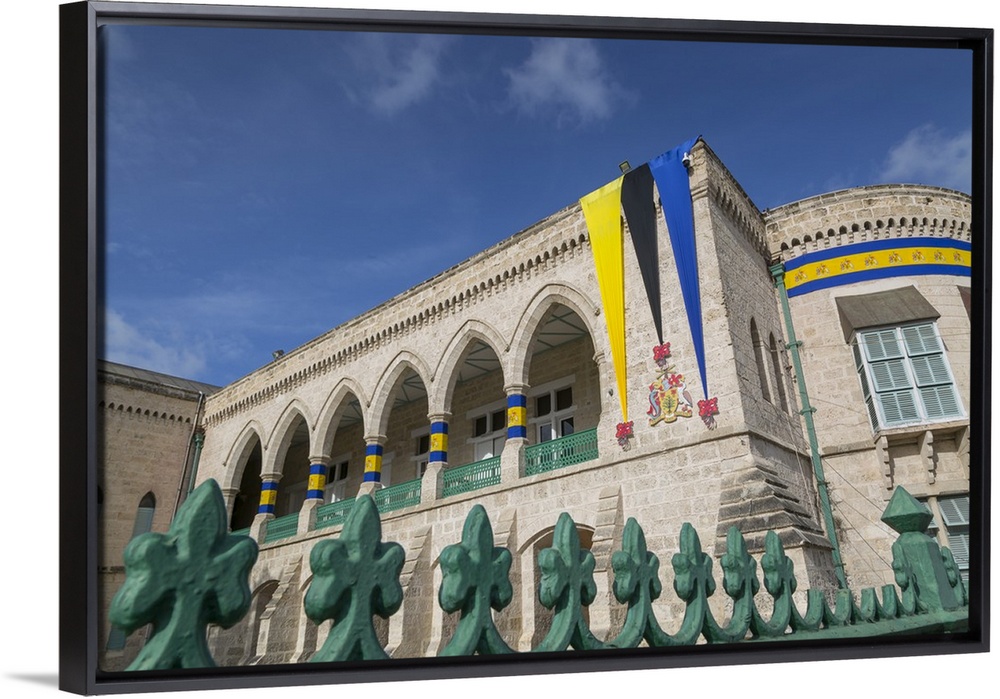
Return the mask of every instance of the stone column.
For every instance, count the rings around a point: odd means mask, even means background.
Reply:
[[[266,524],[275,518],[275,507],[277,499],[279,482],[283,474],[275,472],[268,472],[261,475],[262,483],[260,500],[258,510],[250,529],[250,535],[258,544],[262,544],[266,531]]]
[[[229,487],[227,488],[221,488],[221,489],[226,507],[227,517],[227,522],[230,523],[232,518],[236,500],[239,493],[239,487]]]
[[[370,435],[365,437],[366,445],[364,474],[362,483],[359,491],[359,495],[367,494],[371,495],[377,490],[381,488],[381,477],[382,457],[386,440],[385,435]]]
[[[501,483],[512,483],[524,476],[524,453],[527,442],[527,395],[528,385],[516,383],[504,387],[507,397],[507,432],[505,444],[501,456]]]
[[[448,412],[429,414],[430,426],[428,464],[427,468],[422,478],[421,489],[421,503],[431,502],[441,497],[443,488],[443,472],[447,467],[448,455],[448,420],[452,414]]]
[[[323,455],[309,456],[310,466],[307,495],[299,514],[297,534],[302,534],[315,529],[316,515],[317,508],[324,504],[324,496],[331,457]]]

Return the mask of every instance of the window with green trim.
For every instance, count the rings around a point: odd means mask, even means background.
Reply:
[[[874,430],[940,421],[964,417],[964,413],[942,342],[934,321],[896,327],[857,331],[853,344],[853,350],[869,418]]]

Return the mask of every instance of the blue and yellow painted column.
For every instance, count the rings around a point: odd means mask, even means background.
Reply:
[[[448,414],[434,414],[429,416],[431,421],[430,428],[429,443],[428,468],[433,465],[438,464],[446,467],[448,459]]]
[[[527,392],[528,386],[524,384],[512,384],[504,387],[507,398],[507,410],[506,417],[507,421],[506,440],[501,457],[501,482],[514,483],[524,475],[524,451],[528,441],[527,412]]]
[[[263,474],[262,479],[261,493],[258,510],[258,515],[274,515],[278,492],[278,479],[270,477],[270,474]]]
[[[381,483],[382,460],[385,440],[385,436],[379,435],[366,437],[365,465],[362,483]]]
[[[326,456],[309,456],[310,466],[306,498],[308,500],[317,500],[323,502],[325,495],[325,489],[328,479],[328,472],[330,461],[330,457]]]
[[[524,392],[525,386],[520,385],[509,387],[507,393],[507,439],[527,439],[527,397]]]

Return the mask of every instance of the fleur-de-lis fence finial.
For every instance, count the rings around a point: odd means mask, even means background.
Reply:
[[[564,512],[559,516],[553,537],[553,546],[542,550],[538,556],[538,564],[541,571],[541,580],[539,586],[539,599],[543,606],[553,610],[554,614],[550,631],[533,651],[560,651],[572,647],[578,650],[608,647],[592,634],[583,615],[583,607],[589,605],[596,598],[596,584],[593,577],[595,562],[592,552],[581,548],[576,526],[569,514]]]
[[[128,670],[158,670],[215,666],[206,642],[206,628],[211,623],[227,628],[237,622],[249,609],[251,596],[247,578],[258,554],[257,544],[249,537],[227,534],[226,509],[221,491],[214,480],[208,480],[193,491],[178,511],[168,533],[145,533],[132,540],[125,551],[126,580],[112,601],[109,617],[111,622],[129,633],[150,622],[153,626],[152,635]]]
[[[360,495],[347,519],[339,539],[319,541],[309,555],[313,579],[304,601],[306,615],[317,624],[332,618],[333,626],[324,644],[311,660],[315,662],[350,660],[385,659],[389,657],[379,641],[372,620],[373,614],[387,619],[401,607],[403,594],[399,579],[405,556],[403,548],[398,543],[381,541],[382,533],[377,507],[370,495]]]
[[[500,636],[492,617],[491,608],[500,611],[510,603],[513,593],[509,575],[512,560],[509,549],[494,546],[494,535],[485,509],[477,503],[466,518],[460,543],[446,546],[441,553],[440,562],[443,578],[439,592],[439,603],[446,612],[461,612],[460,619],[451,640],[439,653],[443,656],[510,653],[514,652]]]
[[[750,628],[755,610],[754,596],[759,589],[756,561],[750,556],[743,536],[736,527],[730,527],[727,533],[727,552],[721,557],[720,564],[723,570],[723,586],[726,593],[734,602],[730,621],[723,629],[715,620],[710,612],[706,618],[705,637],[710,642],[735,642],[743,639]]]

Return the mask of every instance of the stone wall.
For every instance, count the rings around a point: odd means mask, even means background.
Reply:
[[[104,613],[100,614],[98,636],[101,668],[109,670],[125,669],[141,648],[142,632],[132,635],[123,650],[106,651],[110,629],[106,614],[112,598],[124,581],[123,551],[133,535],[139,505],[149,493],[156,500],[151,529],[154,533],[167,531],[179,499],[186,492],[188,448],[197,416],[199,397],[196,391],[165,385],[167,377],[140,372],[145,378],[136,377],[132,369],[122,374],[116,365],[102,364],[99,374],[99,402],[97,410],[98,456],[99,522],[99,604]]]

